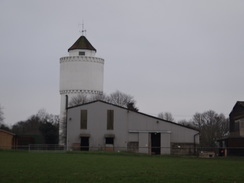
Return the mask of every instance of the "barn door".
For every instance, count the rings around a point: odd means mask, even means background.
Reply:
[[[159,133],[151,133],[151,154],[156,154],[154,155],[161,154],[161,134]]]
[[[81,147],[80,150],[85,151],[89,151],[89,137],[81,137],[81,141],[80,146]]]

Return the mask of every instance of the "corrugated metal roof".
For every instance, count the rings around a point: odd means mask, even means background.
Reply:
[[[85,36],[80,36],[80,37],[68,50],[68,51],[77,49],[81,49],[94,50],[96,53],[96,50],[92,45],[87,39]]]

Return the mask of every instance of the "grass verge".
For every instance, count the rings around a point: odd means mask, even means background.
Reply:
[[[137,154],[115,153],[82,152],[66,153],[40,153],[26,152],[0,151],[0,183],[7,183],[69,183],[88,182],[115,183],[119,182],[140,183],[156,182],[179,183],[206,183],[210,182],[233,183],[240,183],[244,182],[244,158],[225,158],[203,159],[194,157],[160,156],[152,156]]]

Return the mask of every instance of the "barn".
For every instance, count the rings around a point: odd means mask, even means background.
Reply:
[[[12,149],[15,143],[15,134],[12,133],[4,130],[0,129],[0,149]]]
[[[142,113],[130,110],[126,108],[98,100],[89,103],[67,108],[67,146],[68,150],[100,150],[121,152],[122,151],[136,152],[150,154],[193,154],[195,146],[199,143],[199,132],[196,130],[176,123],[164,120]]]

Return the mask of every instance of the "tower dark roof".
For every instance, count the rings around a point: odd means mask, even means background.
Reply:
[[[86,37],[82,35],[68,50],[68,51],[77,49],[81,49],[94,50],[96,53],[96,50],[87,39]]]

